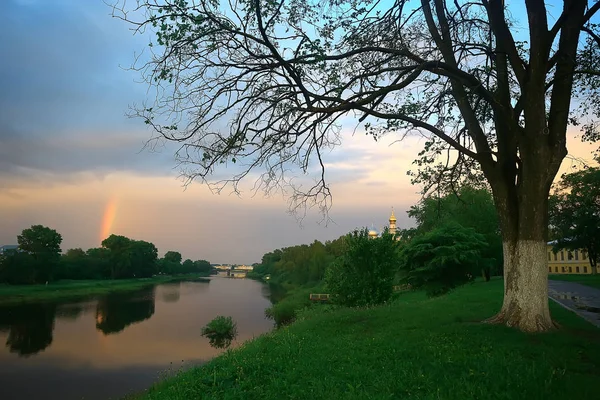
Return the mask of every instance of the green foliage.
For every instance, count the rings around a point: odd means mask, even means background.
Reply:
[[[554,192],[549,201],[550,229],[553,236],[557,239],[553,250],[567,249],[572,250],[583,249],[587,251],[593,273],[597,272],[597,264],[600,259],[600,167],[591,167],[579,171],[563,175],[561,180],[557,185]]]
[[[237,335],[237,326],[231,317],[217,316],[204,327],[202,329],[202,336],[208,337],[210,345],[216,348],[228,348]]]
[[[157,259],[158,251],[152,243],[141,241],[133,240],[126,237],[113,234],[102,242],[102,246],[110,250],[110,275],[111,279],[117,279],[137,277],[149,277],[158,272]]]
[[[62,237],[56,230],[40,225],[34,225],[30,228],[24,229],[17,239],[19,250],[28,253],[31,257],[27,259],[26,257],[18,257],[14,261],[21,261],[22,265],[27,264],[27,268],[30,273],[29,278],[27,283],[41,283],[54,280],[52,279],[60,258]]]
[[[163,257],[166,261],[179,264],[180,263],[182,262],[182,258],[181,253],[174,251],[167,251]]]
[[[271,300],[275,303],[265,311],[265,315],[276,323],[276,327],[281,327],[289,324],[295,321],[299,311],[311,307],[310,294],[313,293],[322,293],[324,289],[322,285],[318,285],[316,286],[295,288],[285,291]],[[272,294],[278,291],[276,285],[270,285]]]
[[[291,284],[293,286],[309,286],[314,284],[323,280],[327,268],[333,261],[337,257],[342,254],[345,248],[344,241],[344,236],[335,240],[322,243],[316,240],[309,245],[298,245],[272,251],[263,255],[261,263],[256,265],[253,271],[248,276],[255,279],[263,279],[266,275],[270,275],[272,282]]]
[[[479,189],[469,186],[462,186],[457,193],[451,192],[441,196],[429,196],[424,198],[416,205],[411,207],[408,214],[417,221],[417,227],[406,235],[410,237],[428,232],[447,223],[457,223],[467,228],[472,228],[478,233],[484,236],[487,246],[481,250],[481,255],[487,261],[482,266],[484,277],[489,280],[490,275],[501,275],[503,270],[503,251],[502,240],[497,213],[491,194],[487,189]]]
[[[477,272],[485,261],[480,253],[487,245],[484,237],[471,228],[466,228],[456,223],[448,223],[414,238],[401,250],[401,267],[406,273],[404,281],[417,289],[424,289],[429,296],[438,296],[444,294],[458,286],[462,285],[473,280]]]
[[[372,239],[368,238],[368,230],[364,229],[345,236],[346,252],[335,260],[327,271],[325,279],[326,286],[332,296],[332,300],[336,303],[348,306],[363,306],[382,303],[388,300],[392,293],[394,275],[399,266],[399,246],[392,236],[385,231],[381,238]]]
[[[7,252],[0,257],[0,283],[23,284],[45,283],[58,279],[74,279],[78,280],[148,278],[159,272],[158,251],[154,244],[141,240],[136,240],[118,235],[111,235],[102,242],[102,248],[92,248],[85,251],[79,248],[67,250],[64,254],[60,254],[61,235],[54,230],[40,225],[34,225],[18,236],[19,250]],[[168,274],[198,273],[209,276],[211,269],[210,263],[205,260],[192,261],[187,259],[184,264],[164,261],[160,262],[161,272]],[[180,260],[181,256],[179,252],[167,252],[167,260]]]
[[[259,337],[202,365],[181,373],[157,384],[139,395],[139,400],[236,399],[260,400],[299,399],[437,399],[452,400],[533,399],[556,400],[575,399],[588,400],[597,399],[600,350],[597,329],[574,314],[551,302],[552,316],[564,328],[541,335],[528,335],[501,326],[479,323],[502,305],[503,283],[501,279],[493,279],[488,283],[477,283],[460,288],[445,296],[429,299],[421,292],[404,293],[393,303],[367,309],[338,309],[316,308],[307,314],[307,318],[290,326]]]

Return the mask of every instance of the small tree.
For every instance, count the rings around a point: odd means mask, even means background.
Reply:
[[[456,287],[473,280],[475,275],[485,261],[481,256],[481,252],[487,245],[483,236],[471,228],[465,228],[456,223],[449,223],[427,233],[417,236],[401,250],[401,268],[407,272],[404,279],[411,287],[424,289],[429,296],[436,296],[444,294]]]
[[[332,295],[332,300],[337,303],[348,306],[362,306],[382,303],[388,300],[391,296],[394,275],[399,263],[398,252],[398,243],[394,240],[393,236],[386,231],[380,238],[370,239],[367,229],[354,231],[346,237],[347,251],[337,259],[333,263],[327,270],[325,276],[326,285]]]
[[[237,328],[236,324],[231,317],[217,316],[204,327],[202,329],[202,336],[207,337],[209,340],[210,345],[216,348],[228,348],[237,335]]]
[[[585,249],[588,254],[592,273],[597,273],[597,263],[600,257],[600,168],[594,167],[563,175],[561,181],[557,186],[555,192],[550,199],[550,224],[553,234],[557,239],[554,246],[554,250],[565,249],[573,250],[580,249]]]

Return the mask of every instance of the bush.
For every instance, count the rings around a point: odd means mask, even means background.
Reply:
[[[399,265],[399,243],[394,240],[393,236],[386,232],[380,238],[370,239],[366,230],[355,231],[346,237],[347,251],[330,266],[326,272],[325,281],[334,303],[349,306],[362,306],[380,304],[391,298],[394,275]]]
[[[269,308],[265,310],[265,314],[268,318],[273,319],[278,327],[290,324],[296,320],[297,314],[298,311],[312,306],[310,299],[310,293],[318,292],[322,292],[322,288],[316,286],[314,287],[292,289],[286,292]]]
[[[207,337],[209,340],[210,345],[216,348],[224,348],[229,347],[237,335],[237,326],[231,317],[218,316],[202,328],[202,336]]]
[[[410,284],[412,288],[425,290],[428,296],[436,296],[444,294],[456,287],[473,280],[475,276],[488,261],[481,256],[481,252],[487,245],[484,237],[471,228],[466,228],[456,223],[449,223],[412,239],[403,249],[401,253],[401,267],[406,273],[403,279],[405,283]]]

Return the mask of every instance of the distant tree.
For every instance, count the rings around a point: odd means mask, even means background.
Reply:
[[[473,280],[476,273],[480,270],[483,260],[481,252],[487,245],[484,237],[471,228],[466,228],[454,222],[449,222],[428,232],[415,237],[403,247],[400,256],[401,263],[399,267],[405,271],[404,281],[414,288],[424,289],[428,295],[433,296],[441,295],[456,287]]]
[[[587,252],[592,272],[597,274],[597,264],[600,258],[600,167],[591,167],[572,173],[564,174],[561,180],[556,186],[554,193],[550,198],[550,229],[557,240],[553,250],[565,249],[572,250],[583,249]]]
[[[131,240],[124,236],[111,234],[109,237],[102,241],[102,246],[110,251],[110,278],[115,279],[127,276],[130,269],[130,265],[129,248]]]
[[[37,262],[31,254],[24,252],[11,252],[0,257],[0,282],[3,282],[11,284],[31,284],[36,283],[37,269]]]
[[[130,261],[129,265],[131,270],[130,275],[134,277],[150,277],[159,271],[157,262],[158,256],[158,251],[154,244],[140,240],[132,240],[129,245],[128,249]]]
[[[98,248],[91,248],[86,251],[86,254],[90,272],[90,277],[95,278],[111,278],[112,268],[111,254],[109,249],[102,247]]]
[[[194,262],[190,259],[186,259],[182,264],[181,271],[182,269],[182,273],[190,273],[195,272],[195,267]]]
[[[209,273],[212,269],[212,267],[209,261],[203,260],[196,260],[198,261],[194,261],[194,269],[196,272],[203,273]]]
[[[486,261],[481,263],[483,274],[486,280],[490,280],[490,273],[502,274],[503,252],[499,221],[491,193],[485,189],[479,189],[469,186],[463,186],[456,192],[451,191],[445,195],[435,196],[431,195],[423,198],[417,205],[411,207],[407,213],[417,221],[417,228],[408,235],[412,236],[425,233],[454,221],[464,227],[471,228],[483,235],[488,245],[481,252],[481,256]]]
[[[24,229],[17,239],[19,249],[31,255],[34,261],[34,276],[31,283],[45,282],[53,279],[54,271],[60,260],[62,237],[56,230],[40,225],[34,225],[30,228]]]
[[[334,302],[348,306],[362,306],[382,303],[388,300],[391,296],[394,275],[399,266],[399,247],[393,236],[385,231],[381,238],[373,239],[369,238],[367,229],[355,231],[347,236],[345,240],[347,250],[344,254],[335,260],[327,270],[325,276],[325,282]]]
[[[175,263],[179,264],[182,262],[182,258],[181,253],[174,251],[167,251],[163,257],[166,261]]]
[[[57,273],[59,279],[90,279],[92,274],[89,268],[89,261],[86,252],[80,248],[66,250],[68,251],[60,257],[60,267]]]

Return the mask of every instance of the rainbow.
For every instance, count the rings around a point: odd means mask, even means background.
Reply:
[[[111,233],[111,230],[113,226],[116,215],[117,209],[117,198],[114,196],[110,198],[105,207],[102,219],[100,235],[100,241],[102,241],[108,237]]]

